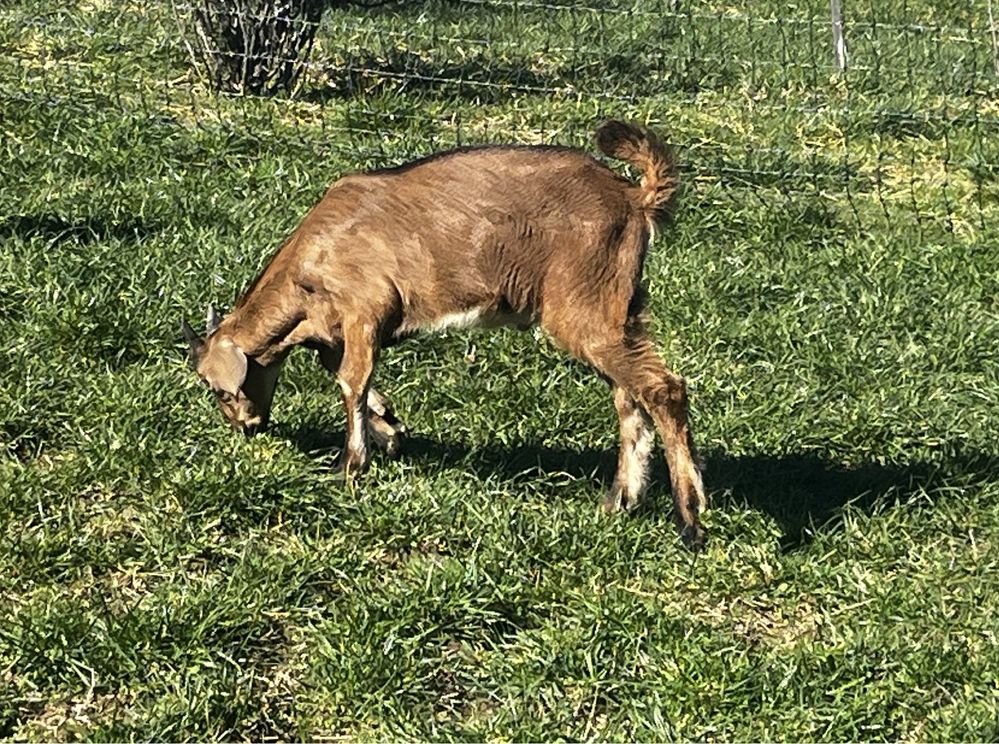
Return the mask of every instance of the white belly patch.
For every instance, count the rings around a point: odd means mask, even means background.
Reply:
[[[522,329],[527,329],[535,320],[527,315],[517,314],[504,315],[488,312],[483,307],[474,307],[463,311],[445,314],[431,321],[417,325],[405,321],[396,332],[396,336],[408,335],[415,332],[427,332],[431,333],[440,332],[450,329],[465,329],[477,327],[495,328],[507,325],[514,325]]]
[[[446,314],[421,327],[421,330],[428,332],[439,332],[448,329],[463,329],[475,327],[482,323],[483,308],[472,308],[468,310],[454,313]]]

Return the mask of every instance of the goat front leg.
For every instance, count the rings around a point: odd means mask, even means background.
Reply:
[[[372,387],[369,387],[367,395],[367,415],[366,420],[370,444],[383,451],[390,457],[396,457],[400,454],[408,429],[396,416],[389,400]],[[343,348],[321,347],[318,352],[321,363],[333,376],[338,376],[343,356]]]
[[[339,467],[347,479],[366,471],[370,461],[368,449],[368,397],[370,382],[377,356],[378,348],[375,324],[367,322],[357,322],[344,327],[344,350],[338,373],[338,382],[341,388],[346,416],[346,441]]]

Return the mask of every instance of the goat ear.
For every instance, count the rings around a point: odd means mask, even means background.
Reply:
[[[213,344],[209,352],[202,359],[200,365],[200,372],[206,380],[210,380],[213,388],[236,395],[245,381],[248,367],[248,361],[244,352],[228,338],[224,338]]]
[[[190,365],[195,366],[198,358],[203,347],[204,342],[191,327],[186,320],[182,319],[181,324],[181,330],[183,335],[189,346],[189,353],[188,357]]]
[[[213,306],[209,304],[207,312],[206,321],[207,334],[210,335],[216,331],[221,322],[221,318],[217,313]]]

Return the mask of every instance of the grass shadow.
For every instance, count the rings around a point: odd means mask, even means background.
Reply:
[[[307,89],[300,96],[308,102],[323,104],[332,101],[389,93],[413,95],[417,93],[448,96],[480,103],[500,103],[519,93],[551,90],[567,84],[557,74],[545,75],[528,69],[528,62],[492,60],[482,54],[460,61],[431,61],[416,53],[405,50],[388,50],[383,53],[351,55],[343,65],[330,65],[327,69],[328,80],[324,86]]]
[[[387,94],[404,94],[410,97],[467,101],[481,105],[505,103],[524,94],[550,96],[577,96],[580,89],[597,85],[621,97],[636,96],[639,90],[643,95],[677,93],[695,94],[702,91],[721,89],[738,78],[732,70],[708,68],[693,60],[684,66],[663,67],[654,50],[643,55],[637,52],[609,54],[591,61],[576,61],[545,66],[528,56],[514,59],[500,59],[490,55],[487,46],[481,46],[462,59],[429,59],[425,54],[392,48],[375,51],[365,50],[324,66],[324,84],[306,86],[299,95],[304,101],[320,104]]]
[[[868,514],[900,504],[922,493],[932,499],[948,483],[999,479],[999,458],[992,455],[957,449],[954,455],[938,463],[923,462],[883,464],[871,462],[855,466],[838,465],[811,453],[732,455],[719,451],[706,457],[705,482],[716,509],[730,505],[743,506],[766,514],[778,524],[783,534],[781,545],[787,551],[806,545],[819,530],[839,529],[844,508],[849,506]],[[576,450],[531,443],[509,447],[473,447],[462,443],[444,442],[417,435],[407,439],[401,458],[429,468],[462,468],[484,477],[497,475],[512,482],[559,473],[593,481],[595,487],[609,488],[616,466],[616,449],[585,448]],[[325,456],[343,444],[343,434],[308,429],[291,433],[301,449]],[[669,473],[661,457],[654,458],[648,503],[655,510],[670,509]]]
[[[553,14],[541,5],[533,8],[536,18],[515,20],[531,9],[500,5],[471,10],[467,3],[446,2],[436,8],[435,20],[442,26],[454,24],[457,29],[442,37],[426,35],[424,13],[415,11],[408,23],[413,32],[368,40],[363,48],[340,49],[338,58],[329,58],[316,65],[323,74],[302,89],[300,96],[313,104],[390,93],[464,100],[481,104],[502,103],[522,94],[578,96],[580,90],[592,88],[634,98],[654,93],[687,92],[719,88],[737,82],[741,71],[732,59],[709,64],[695,55],[677,59],[675,40],[683,33],[678,19],[667,14],[650,25],[640,26],[620,12],[611,14],[613,22],[627,25],[628,35],[623,39],[613,39],[614,29],[606,27],[605,19],[572,13],[572,2],[559,6],[566,12]],[[604,42],[599,54],[582,54],[557,44],[551,50],[552,36],[526,43],[514,29],[500,30],[496,17],[510,13],[513,28],[522,27],[526,33],[539,21],[571,37],[601,38]]]
[[[111,239],[126,241],[132,240],[138,241],[161,230],[161,226],[136,218],[118,221],[108,220],[93,217],[72,221],[55,214],[17,214],[0,219],[0,239],[15,238],[26,240],[33,238],[43,238],[57,244],[74,239],[84,245]]]

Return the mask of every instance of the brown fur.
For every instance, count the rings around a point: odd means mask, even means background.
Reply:
[[[218,393],[233,386],[228,376],[239,367],[233,346],[249,360],[240,390],[224,413],[237,428],[253,431],[265,425],[281,362],[292,347],[301,343],[319,350],[324,365],[338,376],[347,412],[347,442],[342,463],[347,476],[366,469],[368,439],[396,451],[403,430],[385,400],[369,387],[379,349],[423,330],[456,325],[539,324],[561,348],[590,363],[615,385],[615,399],[621,419],[622,453],[608,510],[633,507],[645,485],[648,427],[654,425],[663,439],[675,497],[677,524],[687,544],[700,545],[703,536],[698,517],[704,501],[699,472],[693,459],[684,382],[669,371],[654,352],[641,316],[641,272],[652,226],[671,212],[678,184],[675,160],[654,134],[636,126],[612,121],[599,128],[596,142],[606,155],[627,160],[643,173],[638,187],[581,151],[555,147],[489,147],[452,151],[396,168],[346,176],[335,183],[308,214],[229,315],[205,341],[191,337],[192,357],[201,377]]]

